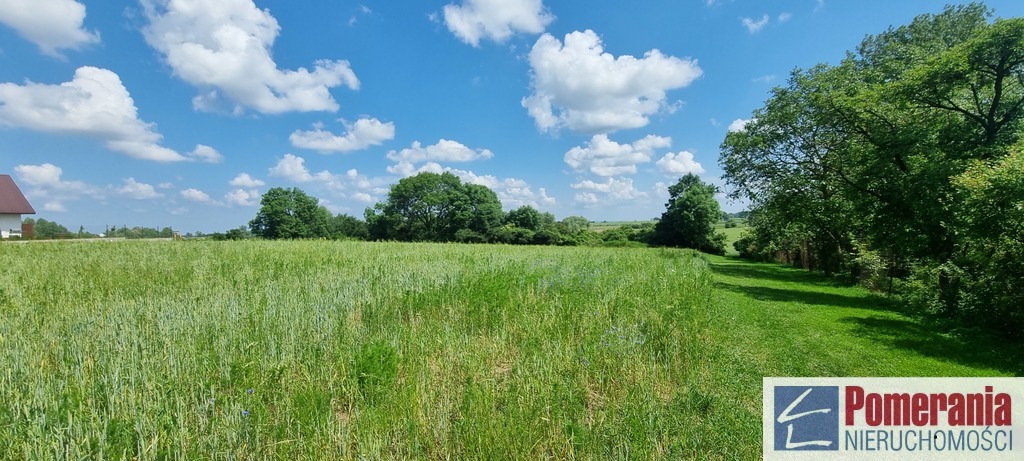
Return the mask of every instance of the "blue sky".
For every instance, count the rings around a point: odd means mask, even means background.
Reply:
[[[41,217],[99,233],[108,225],[171,227],[184,231],[220,231],[247,224],[257,212],[260,194],[272,187],[300,187],[332,211],[362,217],[364,208],[384,198],[390,184],[419,171],[449,171],[495,190],[507,210],[526,204],[562,217],[579,214],[594,220],[651,219],[663,212],[667,186],[689,171],[721,184],[717,149],[728,130],[741,124],[794,69],[838,61],[866,35],[907,23],[918,14],[940,12],[946,2],[677,0],[612,1],[494,0],[402,1],[286,0],[0,0],[0,173],[12,174]],[[1024,1],[986,2],[1001,18],[1024,15]],[[740,211],[744,204],[722,201],[725,211]]]

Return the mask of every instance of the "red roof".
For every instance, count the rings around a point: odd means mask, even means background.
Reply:
[[[0,175],[0,214],[35,214],[35,211],[25,197],[10,175]]]

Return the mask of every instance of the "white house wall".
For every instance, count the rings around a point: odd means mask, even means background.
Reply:
[[[8,238],[12,230],[15,232],[20,234],[22,226],[21,214],[0,214],[0,232],[3,238]]]

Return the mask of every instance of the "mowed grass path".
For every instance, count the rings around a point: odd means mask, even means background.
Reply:
[[[972,336],[967,332],[955,334],[943,332],[941,327],[903,314],[899,305],[883,296],[857,286],[846,286],[817,274],[779,265],[754,263],[736,258],[710,256],[709,260],[714,277],[716,303],[720,308],[716,331],[724,335],[720,344],[762,376],[967,376],[1010,375],[1024,373],[1024,361],[1020,360],[1020,348],[1007,349],[1007,345],[983,336]]]
[[[720,427],[741,427],[741,443],[758,445],[757,454],[746,453],[754,460],[760,452],[762,378],[796,376],[872,376],[895,377],[937,376],[1021,376],[1024,371],[1024,355],[1022,349],[979,334],[944,332],[942,327],[902,314],[898,305],[882,296],[856,286],[844,286],[817,274],[778,265],[754,263],[733,257],[707,256],[714,278],[714,318],[709,332],[707,380],[709,392],[728,421]],[[731,419],[726,415],[741,415],[745,418]]]

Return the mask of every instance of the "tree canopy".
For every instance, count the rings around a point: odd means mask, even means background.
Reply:
[[[670,196],[666,209],[654,229],[654,242],[664,245],[691,248],[714,254],[725,254],[725,236],[715,232],[715,224],[722,219],[722,212],[715,196],[718,190],[715,186],[704,182],[695,174],[687,174],[668,189]]]
[[[523,205],[505,213],[496,193],[485,186],[462,182],[458,176],[447,172],[441,173],[422,172],[416,175],[402,179],[392,186],[385,200],[366,210],[365,215],[370,238],[381,240],[422,241],[554,245],[576,245],[599,244],[602,239],[589,230],[589,220],[579,216],[572,216],[559,223],[550,212],[542,212],[529,205]]]
[[[320,205],[317,199],[308,195],[299,188],[284,188],[276,187],[267,191],[261,198],[261,207],[256,216],[249,224],[253,234],[266,239],[288,239],[325,238],[330,236],[329,227],[332,216],[328,210]]]
[[[504,216],[498,196],[491,190],[483,186],[471,184],[463,184],[457,176],[447,172],[440,174],[425,172],[405,178],[392,186],[385,200],[366,210],[365,216],[371,238],[410,241],[455,241],[457,232],[460,236],[473,235],[484,235],[501,222]]]
[[[720,161],[733,196],[748,200],[752,206],[751,222],[756,230],[740,244],[743,252],[763,256],[786,254],[808,266],[831,272],[848,270],[853,274],[863,273],[865,260],[880,258],[887,276],[908,281],[904,286],[932,310],[950,313],[978,312],[992,306],[979,300],[976,278],[965,284],[965,275],[972,270],[973,228],[982,224],[964,212],[979,191],[965,188],[964,173],[973,179],[986,176],[979,170],[996,167],[1020,139],[1024,102],[1024,18],[989,20],[990,14],[982,4],[973,4],[950,7],[940,14],[919,16],[910,23],[867,38],[839,64],[794,71],[785,87],[776,88],[764,106],[756,111],[743,130],[729,133],[723,142]],[[1014,219],[1011,212],[997,219]]]

